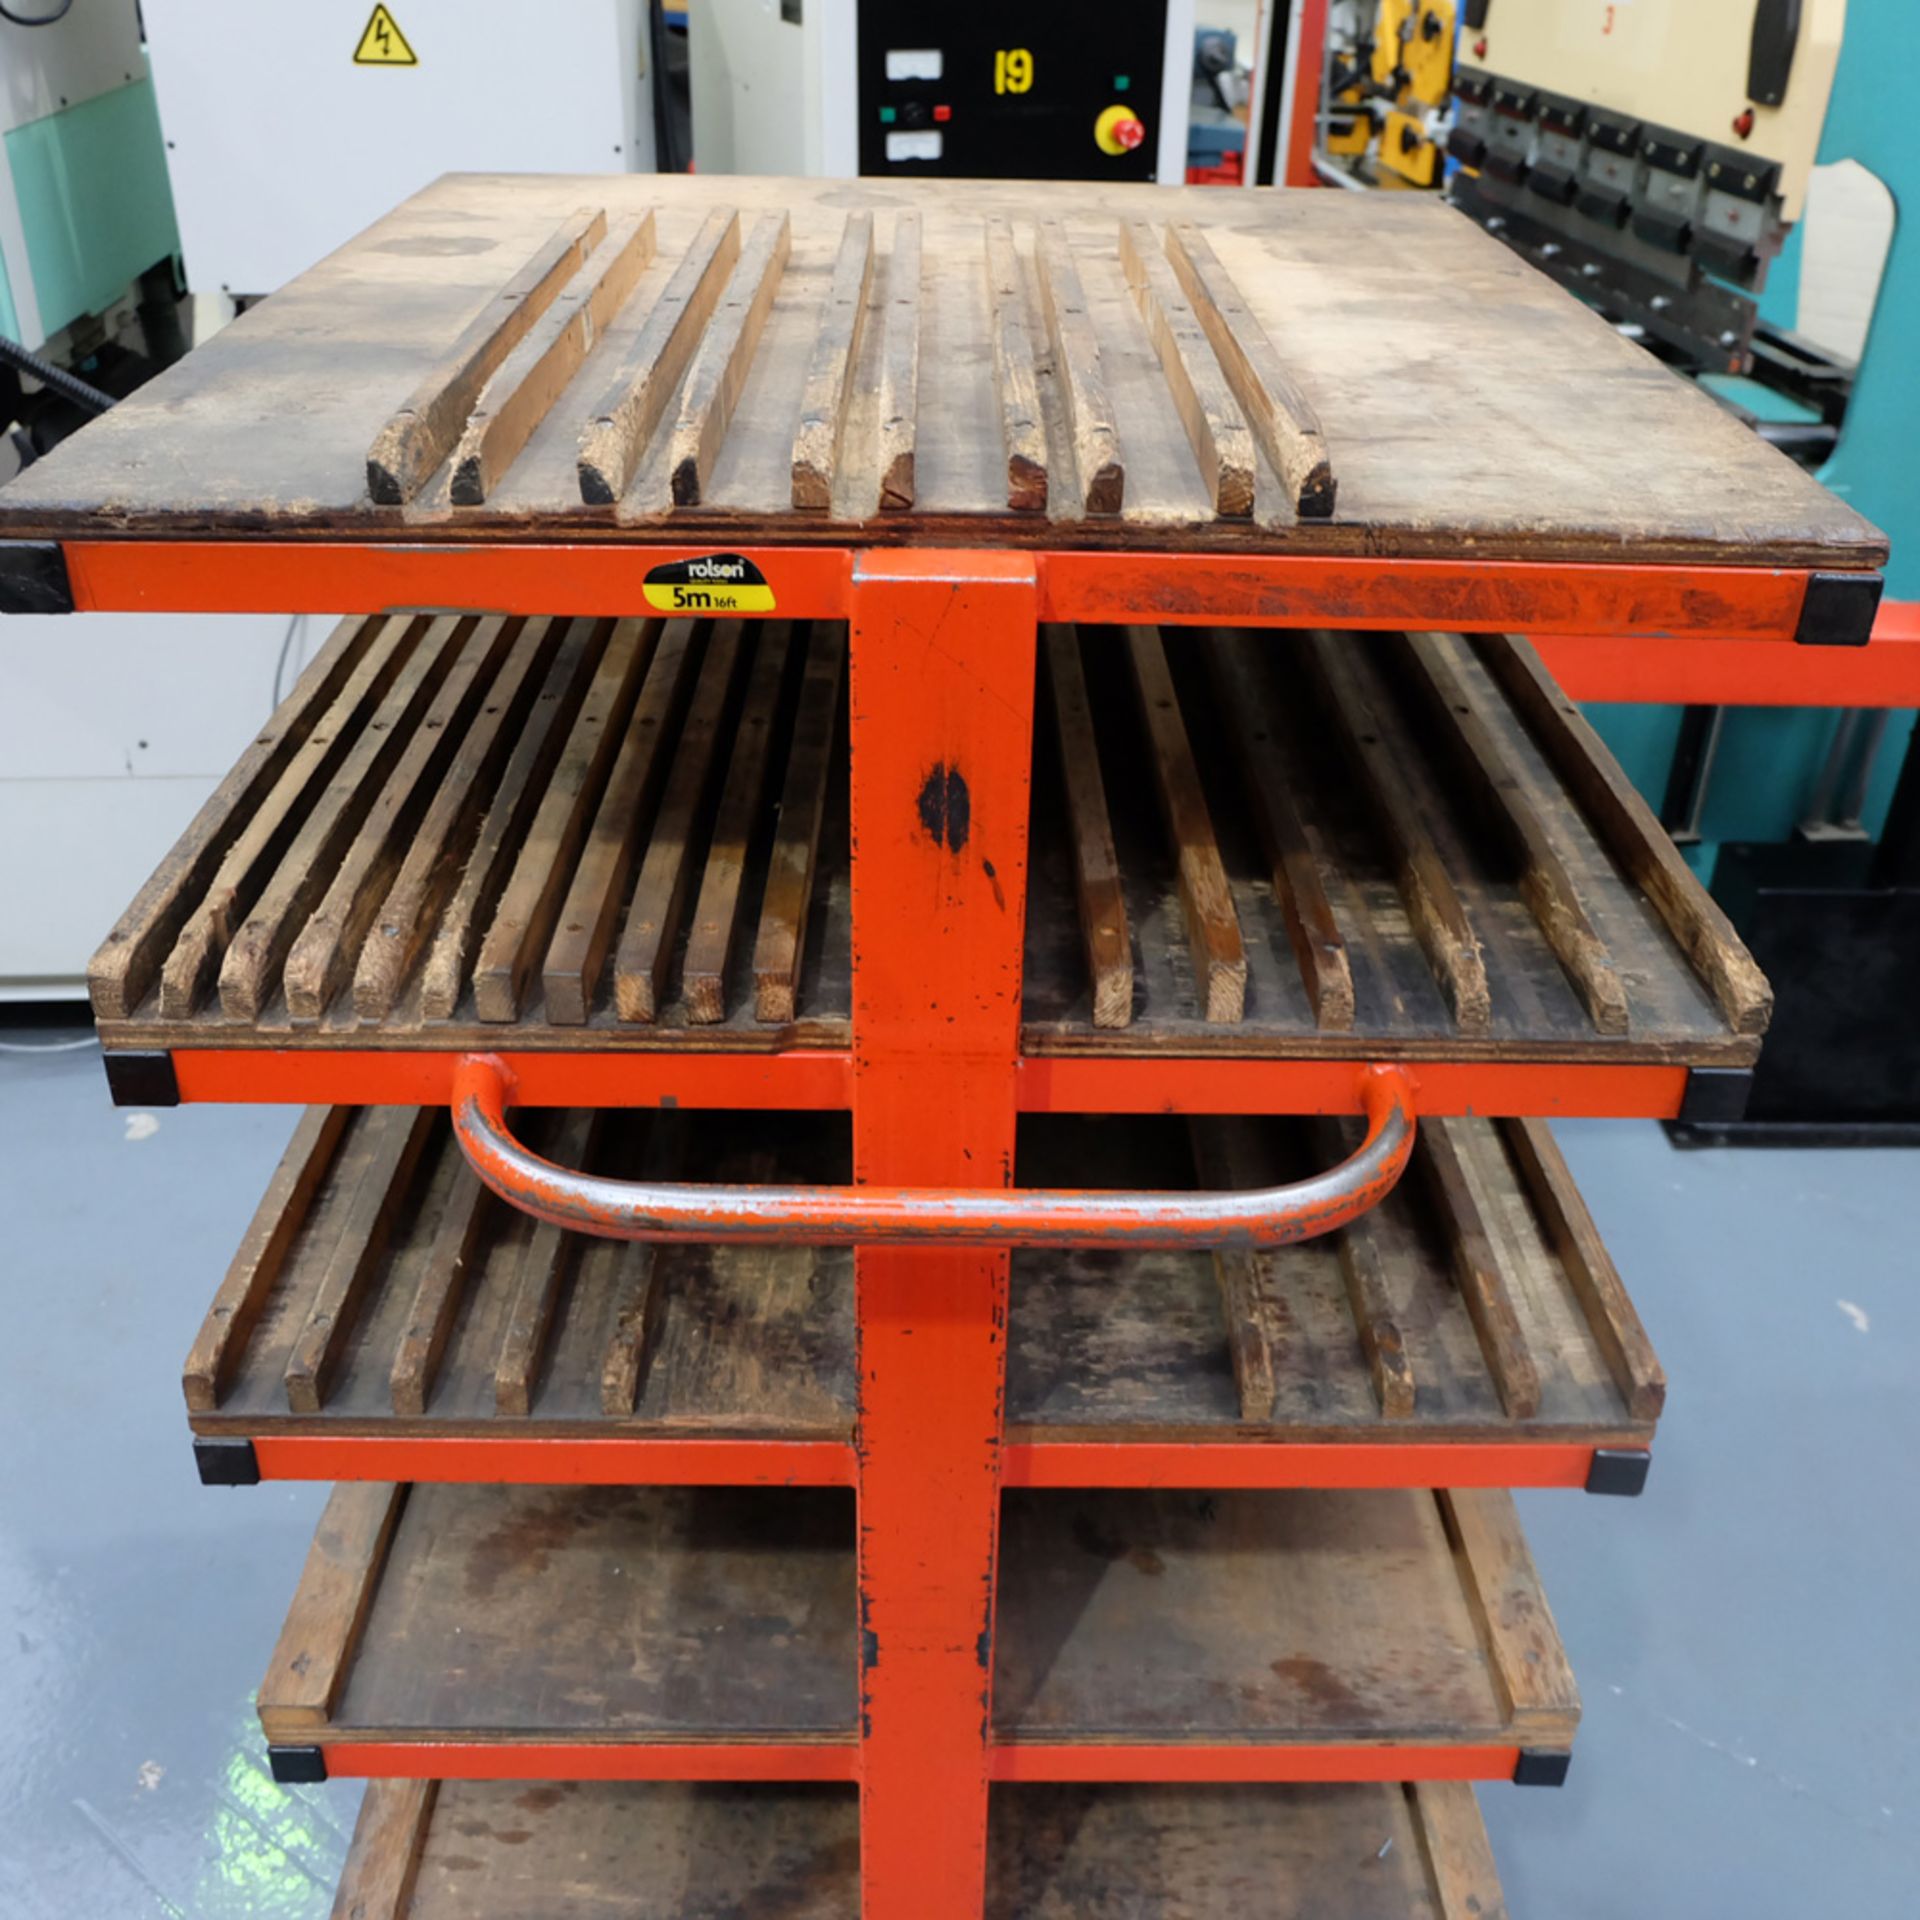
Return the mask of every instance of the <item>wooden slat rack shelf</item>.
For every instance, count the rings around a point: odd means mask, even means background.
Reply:
[[[482,1773],[490,1777],[851,1779],[857,1774],[859,1697],[853,1500],[844,1490],[359,1486],[335,1490],[258,1698],[261,1721],[282,1773],[307,1767],[330,1775]],[[994,1671],[993,1774],[1008,1781],[1379,1779],[1384,1757],[1397,1777],[1504,1778],[1566,1755],[1579,1701],[1507,1493],[1490,1491],[1007,1493]]]
[[[592,1920],[615,1902],[634,1920],[729,1920],[774,1906],[784,1920],[853,1920],[860,1910],[858,1810],[854,1789],[836,1786],[485,1782],[378,1781],[367,1791],[341,1887],[342,1909],[368,1920],[518,1920],[533,1908],[555,1920]],[[1404,1786],[997,1788],[993,1794],[986,1908],[990,1920],[1063,1920],[1122,1911],[1147,1899],[1192,1920],[1229,1920],[1245,1911],[1245,1888],[1259,1886],[1271,1920],[1460,1920],[1504,1920],[1506,1911],[1471,1786],[1433,1782]]]
[[[1920,701],[1920,645],[1874,636],[1886,542],[1870,525],[1465,220],[1415,197],[934,183],[452,177],[436,182],[0,491],[0,609],[327,612],[347,620],[105,948],[92,983],[116,1099],[312,1105],[187,1368],[207,1477],[342,1479],[261,1703],[283,1772],[387,1774],[369,1793],[341,1902],[368,1920],[521,1913],[888,1920],[1237,1920],[1244,1913],[1495,1919],[1503,1911],[1467,1777],[1560,1778],[1578,1706],[1505,1486],[1638,1487],[1664,1381],[1540,1117],[1727,1115],[1762,1039],[1767,990],[1542,664],[1594,697]],[[1335,1237],[1253,1252],[1251,1230],[1327,1227],[1330,1192],[1382,1202]],[[649,1252],[561,1228],[671,1218],[705,1225]],[[799,1230],[888,1210],[946,1245]]]
[[[857,1470],[854,1261],[846,1248],[645,1247],[539,1227],[480,1188],[439,1115],[398,1109],[313,1109],[302,1121],[187,1360],[182,1382],[206,1472],[274,1477],[530,1480],[628,1479],[852,1484]],[[1012,1259],[1006,1421],[1007,1477],[1013,1485],[1613,1485],[1643,1470],[1666,1389],[1659,1363],[1548,1132],[1536,1123],[1429,1122],[1409,1182],[1359,1223],[1271,1254],[1017,1252]],[[1037,1121],[1021,1146],[1019,1177],[1028,1184],[1272,1185],[1324,1162],[1340,1122]],[[544,1116],[534,1137],[557,1157],[601,1170],[654,1169],[698,1179],[845,1180],[845,1134],[813,1115],[605,1115],[592,1110]]]

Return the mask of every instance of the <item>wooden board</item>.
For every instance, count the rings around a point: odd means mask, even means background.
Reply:
[[[741,642],[739,622],[378,619],[343,623],[232,780],[210,802],[100,950],[92,968],[96,1009],[117,1043],[312,1046],[685,1046],[696,1014],[700,1047],[775,1048],[847,1044],[850,955],[845,755],[821,756],[816,716],[796,683],[753,684],[767,739],[765,781],[729,815],[716,853],[708,809],[668,771],[702,728],[709,751],[737,725],[746,677],[725,670]],[[769,891],[782,782],[797,750],[820,798],[817,857]],[[754,984],[754,931],[770,912],[797,929],[786,950],[794,987],[781,1019],[763,1019]],[[674,904],[647,956],[645,1009],[616,992],[620,929],[655,896]],[[700,897],[724,904],[731,928],[705,923],[701,991],[697,1009],[682,995],[683,907]],[[797,625],[792,643],[838,687],[844,675],[844,629]],[[727,869],[727,887],[706,893],[711,857]]]
[[[858,1710],[853,1496],[841,1489],[596,1488],[354,1485],[334,1493],[257,1701],[269,1741],[456,1740],[478,1743],[851,1740]],[[995,1633],[994,1728],[1001,1743],[1315,1745],[1366,1742],[1566,1748],[1578,1723],[1578,1698],[1505,1493],[1009,1493],[1003,1523]]]
[[[853,1497],[838,1489],[627,1489],[424,1485],[409,1489],[341,1488],[321,1531],[345,1532],[338,1511],[398,1502],[385,1539],[364,1523],[347,1537],[371,1546],[357,1586],[332,1554],[310,1560],[257,1702],[268,1740],[460,1738],[502,1744],[544,1738],[629,1742],[725,1739],[833,1741],[852,1739],[857,1711]],[[325,1669],[331,1682],[320,1690],[309,1676]],[[296,1631],[301,1659],[285,1658]]]
[[[1505,1492],[1009,1492],[1002,1523],[993,1708],[997,1738],[1007,1743],[1304,1745],[1361,1742],[1568,1747],[1578,1720],[1578,1698]]]
[[[367,1179],[382,1141],[410,1137],[407,1113],[314,1108],[297,1132],[189,1354],[183,1386],[195,1431],[257,1435],[312,1432],[475,1437],[502,1432],[496,1383],[534,1254],[533,1297],[551,1302],[542,1367],[514,1429],[532,1434],[851,1439],[855,1387],[852,1263],[846,1249],[639,1247],[546,1233],[479,1190],[441,1119],[397,1190],[382,1196]],[[1019,1252],[1013,1258],[1007,1421],[1012,1439],[1545,1440],[1642,1447],[1651,1439],[1665,1384],[1643,1328],[1544,1129],[1469,1120],[1424,1123],[1423,1139],[1449,1147],[1459,1180],[1445,1193],[1412,1174],[1364,1227],[1413,1390],[1411,1416],[1389,1418],[1369,1374],[1343,1273],[1344,1235],[1247,1258],[1252,1283],[1239,1293],[1208,1254]],[[1180,1122],[1046,1119],[1022,1128],[1018,1178],[1029,1185],[1248,1186],[1299,1178],[1327,1156],[1304,1121]],[[845,1130],[813,1115],[608,1114],[584,1165],[702,1181],[847,1179]],[[322,1288],[352,1250],[355,1216],[384,1203],[391,1216],[387,1240],[366,1259],[316,1408],[295,1411],[288,1366]],[[1459,1277],[1464,1233],[1455,1207],[1471,1210],[1476,1257],[1511,1310],[1511,1338],[1537,1383],[1533,1413],[1510,1411]],[[1256,1299],[1271,1386],[1263,1409],[1248,1406],[1231,1356],[1248,1343],[1246,1298]],[[560,1159],[578,1115],[530,1115],[529,1143]],[[607,1404],[609,1367],[626,1388]]]
[[[851,1787],[654,1784],[376,1781],[367,1791],[333,1911],[346,1920],[622,1920],[857,1920],[859,1897],[858,1797]],[[993,1791],[986,1920],[1485,1920],[1505,1920],[1506,1910],[1471,1786],[1431,1782],[1420,1786],[1144,1787],[1024,1786]]]
[[[1534,657],[1524,642],[1501,640],[1500,668],[1461,636],[1420,635],[1418,649],[1469,713],[1473,737],[1499,767],[1499,807],[1486,805],[1486,782],[1464,778],[1451,727],[1437,726],[1405,637],[1081,627],[1079,653],[1136,967],[1130,1023],[1113,1025],[1111,979],[1090,973],[1076,889],[1081,828],[1067,797],[1054,730],[1039,733],[1022,1044],[1028,1053],[1102,1052],[1751,1064],[1767,1019],[1764,984],[1733,930],[1680,861],[1660,861],[1652,815],[1592,802],[1626,783],[1597,737],[1537,721],[1508,685]],[[1218,960],[1200,968],[1191,862],[1201,837],[1227,884],[1215,921],[1237,926],[1245,971],[1240,1017],[1223,1025]],[[1182,737],[1193,829],[1167,832],[1167,735]],[[1165,669],[1143,720],[1142,634]]]
[[[774,680],[747,664],[755,623],[386,619],[347,623],[107,938],[89,972],[106,1046],[773,1048],[848,1045],[851,954],[843,626],[795,625],[800,668]],[[1070,770],[1057,726],[1039,726],[1023,1045],[1028,1052],[1233,1053],[1262,1057],[1509,1058],[1740,1065],[1754,1060],[1771,1002],[1751,957],[1648,815],[1617,802],[1625,778],[1600,744],[1541,703],[1525,643],[1421,635],[1421,656],[1470,707],[1473,736],[1499,766],[1499,808],[1490,808],[1406,674],[1407,641],[1385,635],[1318,650],[1314,635],[1092,628],[1079,630]],[[725,801],[734,733],[768,714],[765,762]],[[1392,720],[1395,753],[1355,762],[1340,740]],[[434,704],[407,672],[426,649],[448,677]],[[371,726],[382,751],[338,758],[339,733]],[[1444,894],[1455,941],[1436,940],[1429,899]],[[1047,630],[1047,658],[1072,664],[1072,635]]]
[[[0,532],[94,539],[130,531],[394,538],[688,536],[848,542],[857,529],[936,544],[1094,543],[1267,552],[1876,566],[1885,541],[1789,461],[1435,196],[907,181],[838,182],[632,175],[582,178],[457,175],[438,180],[16,478],[0,496]],[[658,247],[636,285],[479,506],[453,504],[449,458],[399,507],[367,497],[366,455],[380,429],[494,310],[513,276],[581,206],[603,210],[609,231],[652,212]],[[1033,267],[1041,223],[1056,221],[1075,268],[1126,474],[1121,511],[1091,513],[1078,469],[1076,407],[1051,364],[1035,368],[1050,486],[1044,511],[1010,506],[987,252],[994,221],[1004,221],[1020,266],[1013,315],[1032,344],[1051,341]],[[1204,305],[1180,364],[1238,415],[1228,383],[1255,368],[1260,389],[1317,424],[1338,500],[1332,518],[1298,518],[1301,478],[1276,473],[1264,424],[1251,441],[1252,515],[1201,471],[1172,381],[1120,259],[1122,227],[1136,227],[1159,314],[1188,300],[1167,250],[1177,227],[1210,255]],[[737,245],[770,213],[791,216],[790,252],[758,327],[744,332],[731,408],[700,406],[698,504],[672,504],[680,404],[701,331],[718,324],[720,275],[674,277],[711,215],[738,216]],[[820,399],[814,347],[827,330],[847,219],[875,213],[868,304],[826,509],[791,502],[795,432]],[[623,447],[605,505],[582,502],[582,435],[646,377],[629,468]],[[911,360],[939,375],[913,384],[881,370]],[[1245,330],[1218,362],[1205,327]],[[1405,350],[1412,314],[1422,350]]]

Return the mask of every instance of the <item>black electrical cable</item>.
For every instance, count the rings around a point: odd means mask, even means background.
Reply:
[[[63,19],[71,9],[74,0],[62,0],[62,4],[52,13],[39,16],[22,16],[0,0],[0,18],[15,25],[28,28],[49,26]]]
[[[110,410],[115,403],[112,397],[4,335],[0,335],[0,359],[38,380],[44,385],[87,411],[97,414]]]

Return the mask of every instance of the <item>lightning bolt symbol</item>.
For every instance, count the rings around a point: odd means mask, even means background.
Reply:
[[[383,53],[388,50],[390,42],[390,29],[386,19],[383,15],[375,21],[374,38]]]

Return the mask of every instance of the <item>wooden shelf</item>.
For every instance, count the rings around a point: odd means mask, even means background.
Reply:
[[[469,175],[439,179],[10,484],[0,502],[0,532],[93,540],[128,534],[379,537],[412,544],[485,538],[823,542],[867,539],[997,546],[1045,542],[1330,555],[1875,567],[1885,539],[1694,389],[1668,378],[1500,244],[1424,196],[1232,195],[1139,185]],[[581,212],[604,212],[605,235],[549,284],[558,293],[487,387],[486,344],[511,306],[515,276],[582,231]],[[1065,369],[1104,386],[1125,485],[1119,512],[1091,511]],[[643,272],[581,360],[561,340],[634,219],[652,213],[654,245]],[[509,394],[534,425],[472,507],[454,503],[455,444],[474,415],[506,413]],[[1319,427],[1338,488],[1331,518],[1317,518],[1275,468],[1270,420],[1284,412]],[[821,507],[795,506],[795,469],[819,409],[816,369],[845,403]],[[403,505],[369,497],[370,465],[414,419]],[[845,248],[872,248],[857,330],[845,328],[840,262]],[[582,464],[604,468],[607,419],[627,459],[586,499]],[[1413,361],[1397,350],[1410,299],[1435,350]],[[1047,223],[1057,223],[1070,281],[1042,264]],[[1216,263],[1196,291],[1199,248]]]
[[[592,1920],[616,1910],[627,1920],[729,1920],[776,1909],[783,1920],[856,1920],[859,1891],[859,1808],[852,1788],[603,1783],[378,1782],[367,1790],[335,1910],[376,1920]],[[1227,1789],[1030,1787],[995,1791],[989,1830],[988,1920],[1249,1920],[1460,1920],[1503,1920],[1506,1910],[1471,1787],[1458,1783]]]
[[[699,621],[420,617],[344,621],[107,939],[89,969],[92,1001],[107,1047],[673,1048],[773,1050],[847,1045],[850,961],[844,744],[838,742],[845,627]]]
[[[1559,696],[1524,642],[1443,635],[1343,636],[1256,632],[1051,628],[1042,633],[1043,675],[1053,714],[1042,718],[1025,973],[1025,1053],[1749,1064],[1772,1004],[1758,968],[1598,738]]]
[[[841,1248],[648,1248],[541,1229],[479,1188],[442,1117],[416,1109],[312,1109],[302,1120],[187,1359],[182,1383],[196,1434],[252,1439],[270,1470],[276,1441],[378,1441],[377,1466],[320,1445],[304,1455],[307,1476],[573,1480],[583,1459],[543,1443],[621,1439],[695,1448],[629,1460],[624,1478],[663,1480],[698,1469],[709,1441],[773,1442],[754,1478],[792,1479],[791,1443],[817,1443],[835,1480],[851,1479],[855,1389],[853,1256]],[[1265,1254],[1019,1252],[1013,1259],[1007,1411],[1010,1475],[1045,1480],[1055,1448],[1069,1448],[1078,1485],[1183,1477],[1186,1484],[1302,1484],[1286,1453],[1295,1443],[1347,1443],[1381,1457],[1417,1445],[1406,1483],[1452,1484],[1445,1449],[1495,1449],[1463,1473],[1508,1484],[1584,1478],[1593,1448],[1646,1448],[1665,1393],[1660,1366],[1547,1130],[1536,1123],[1426,1122],[1410,1176],[1375,1214],[1332,1237]],[[1279,1183],[1337,1156],[1342,1123],[1046,1119],[1023,1130],[1018,1176],[1030,1185],[1247,1186]],[[818,1116],[577,1113],[535,1115],[532,1143],[569,1164],[708,1181],[845,1180],[844,1129]],[[443,1468],[444,1440],[476,1443]]]
[[[1264,1752],[1282,1751],[1277,1778],[1347,1778],[1354,1749],[1394,1748],[1390,1764],[1411,1774],[1479,1751],[1467,1769],[1511,1774],[1515,1750],[1565,1752],[1578,1722],[1579,1699],[1508,1494],[1484,1491],[1433,1494],[1408,1490],[1361,1493],[1010,1492],[1003,1516],[994,1705],[1002,1779],[1159,1780],[1192,1755],[1198,1778],[1261,1779]]]
[[[270,1744],[397,1750],[463,1744],[525,1753],[528,1777],[545,1778],[553,1747],[706,1748],[693,1764],[727,1767],[729,1749],[814,1749],[793,1763],[846,1770],[857,1732],[853,1505],[841,1490],[341,1486],[329,1502],[257,1702]]]
[[[333,1494],[258,1700],[271,1745],[320,1748],[332,1773],[424,1773],[468,1764],[497,1777],[851,1778],[858,1707],[853,1510],[844,1492],[819,1489],[694,1490],[356,1485]],[[1290,1493],[1217,1495],[1010,1493],[1006,1498],[994,1694],[998,1777],[1023,1780],[1180,1777],[1198,1761],[1201,1777],[1376,1779],[1389,1763],[1416,1778],[1510,1775],[1520,1751],[1565,1751],[1579,1713],[1577,1697],[1506,1494]]]
[[[94,1010],[108,1049],[779,1052],[849,1046],[851,964],[841,625],[399,617],[346,621],[111,934],[90,969]],[[1738,939],[1601,744],[1518,641],[1438,635],[1362,637],[1050,627],[1042,647],[1056,725],[1041,727],[1022,1040],[1027,1056],[1746,1066],[1756,1055],[1771,995]]]

